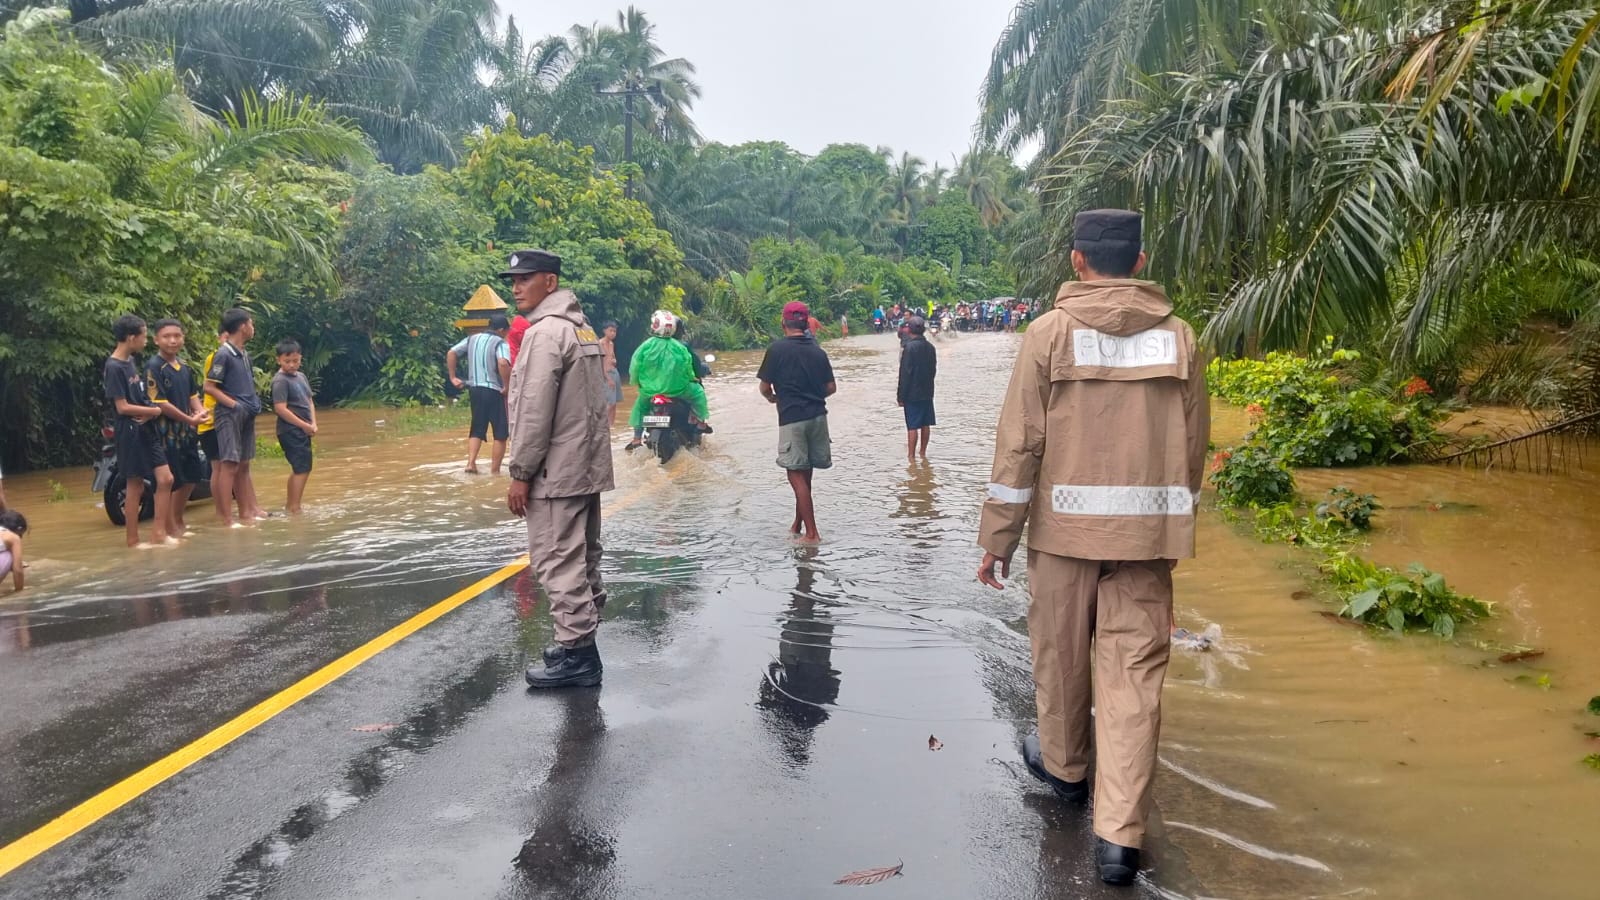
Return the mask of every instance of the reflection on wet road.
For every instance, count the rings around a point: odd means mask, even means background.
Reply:
[[[1132,890],[1104,889],[1091,871],[1088,818],[1033,784],[1012,749],[1033,718],[1021,580],[1004,594],[977,586],[973,544],[996,411],[1016,339],[995,334],[942,341],[940,416],[928,465],[903,462],[904,430],[894,402],[895,340],[867,337],[830,345],[842,393],[830,404],[837,469],[816,476],[822,547],[798,547],[784,536],[791,496],[776,466],[773,413],[754,391],[754,356],[726,355],[709,387],[717,435],[665,467],[618,454],[619,491],[606,499],[609,601],[599,639],[608,669],[602,690],[536,696],[523,690],[521,670],[551,636],[543,599],[526,573],[505,582],[0,881],[0,897],[814,897],[845,872],[904,861],[904,876],[867,889],[882,897],[1480,896],[1537,876],[1540,897],[1583,896],[1594,806],[1560,813],[1555,800],[1584,786],[1583,772],[1503,766],[1490,786],[1476,767],[1534,746],[1530,732],[1560,725],[1542,701],[1433,643],[1381,641],[1328,624],[1289,594],[1305,586],[1294,558],[1204,519],[1200,560],[1177,571],[1180,625],[1225,624],[1215,651],[1176,655],[1170,676],[1151,880]],[[0,601],[1,844],[504,563],[523,534],[503,513],[501,482],[458,474],[458,434],[373,443],[353,438],[321,459],[307,519],[270,521],[252,533],[214,531],[167,555],[130,559],[89,547],[44,543],[37,594]],[[1474,744],[1456,703],[1515,732]],[[1534,877],[1513,862],[1553,835]]]

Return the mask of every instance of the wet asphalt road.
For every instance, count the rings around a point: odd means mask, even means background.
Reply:
[[[1013,748],[1033,717],[1021,588],[986,597],[971,582],[971,542],[989,449],[975,441],[934,443],[935,465],[907,468],[891,399],[835,403],[837,470],[817,476],[823,547],[799,547],[782,537],[790,496],[771,460],[772,416],[737,367],[711,387],[719,437],[703,453],[663,467],[619,457],[619,485],[606,527],[611,602],[599,637],[607,669],[603,688],[543,695],[525,691],[522,669],[548,639],[549,623],[532,577],[517,575],[2,879],[0,898],[814,897],[818,896],[1054,898],[1155,896],[1157,888],[1106,889],[1094,876],[1087,810],[1063,806],[1027,775]],[[433,563],[411,569],[369,548],[385,576],[330,580],[326,572],[206,579],[140,598],[86,595],[33,622],[27,651],[0,655],[0,844],[11,840],[495,568],[518,535],[495,511],[492,485],[462,516],[462,531],[428,537]],[[972,359],[982,377],[944,387],[946,398],[974,390],[973,421],[993,420],[986,396],[1006,359]],[[843,389],[888,371],[882,350],[834,356]],[[1154,883],[1193,894],[1180,853],[1154,841]],[[840,874],[902,861],[903,876],[868,888],[832,885]]]

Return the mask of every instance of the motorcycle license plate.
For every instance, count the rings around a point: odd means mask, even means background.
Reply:
[[[644,426],[649,427],[669,427],[671,423],[671,416],[644,416],[642,420]]]

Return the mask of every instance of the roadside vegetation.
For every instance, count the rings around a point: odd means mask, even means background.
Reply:
[[[833,327],[845,315],[862,325],[879,302],[915,305],[1015,294],[1009,255],[1011,229],[1036,203],[1022,171],[1005,155],[981,149],[944,164],[861,144],[835,145],[810,158],[774,141],[728,146],[704,141],[693,124],[693,103],[701,94],[692,62],[665,53],[646,14],[626,8],[610,22],[534,38],[485,0],[187,2],[183,0],[27,0],[0,8],[0,366],[0,462],[8,472],[87,461],[98,448],[100,362],[108,351],[107,324],[124,312],[185,322],[190,356],[204,354],[222,309],[241,304],[257,315],[257,368],[267,375],[274,341],[297,338],[320,403],[435,404],[444,396],[443,354],[454,341],[461,304],[519,247],[543,246],[564,256],[566,276],[594,320],[618,319],[626,351],[658,306],[686,313],[691,341],[715,348],[754,347],[772,336],[781,303],[800,298]],[[596,91],[635,91],[634,158],[624,156],[625,99]]]

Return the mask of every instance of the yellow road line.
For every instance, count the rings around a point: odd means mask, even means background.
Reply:
[[[200,738],[95,795],[40,828],[0,848],[0,878],[247,733],[432,622],[523,570],[529,564],[525,556],[415,615],[310,674]]]

